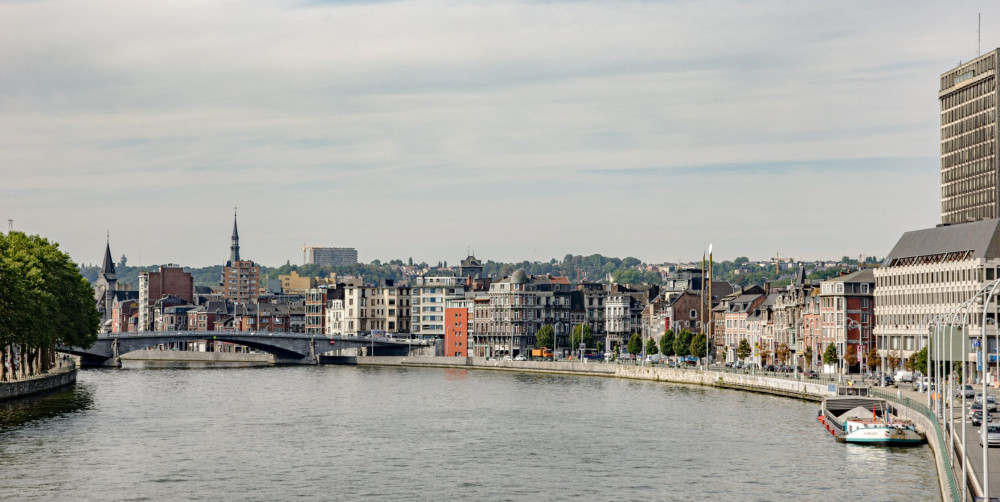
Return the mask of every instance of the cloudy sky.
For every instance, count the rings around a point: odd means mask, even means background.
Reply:
[[[711,242],[719,259],[782,255],[800,259],[886,254],[902,232],[939,223],[937,86],[939,74],[977,55],[977,14],[983,12],[982,49],[1000,46],[1000,2],[482,1],[246,1],[0,1],[0,224],[54,239],[79,262],[99,263],[108,231],[114,256],[127,255],[131,264],[179,263],[196,267],[220,263],[227,258],[234,206],[238,204],[242,256],[266,265],[300,262],[302,244],[357,248],[362,261],[397,258],[456,263],[470,247],[482,259],[517,261],[597,253],[656,262],[698,258]]]

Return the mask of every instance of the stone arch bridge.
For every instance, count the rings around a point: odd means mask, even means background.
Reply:
[[[245,346],[274,355],[276,364],[317,364],[321,354],[335,350],[365,348],[369,355],[400,356],[408,355],[411,349],[433,346],[434,341],[392,338],[381,336],[328,336],[298,333],[239,332],[229,331],[168,331],[163,332],[113,333],[100,335],[96,343],[90,348],[59,346],[56,350],[79,356],[83,366],[119,366],[119,356],[134,351],[167,344],[203,340],[229,342]]]

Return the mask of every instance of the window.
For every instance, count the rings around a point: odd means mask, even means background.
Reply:
[[[697,316],[697,310],[695,309],[691,309],[690,312],[690,317],[691,319],[695,319]]]

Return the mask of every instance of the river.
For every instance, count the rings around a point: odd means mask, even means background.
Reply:
[[[74,389],[0,406],[0,500],[607,500],[940,500],[930,448],[896,449],[837,444],[815,420],[819,404],[736,391],[621,379],[452,369],[324,366],[233,369],[162,369],[84,370]]]

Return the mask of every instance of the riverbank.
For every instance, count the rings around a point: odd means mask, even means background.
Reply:
[[[160,350],[138,350],[122,355],[119,359],[124,367],[154,368],[159,367],[168,367],[175,368],[179,366],[202,367],[251,367],[268,366],[274,364],[274,356],[267,353],[178,351]]]
[[[23,378],[25,379],[4,382],[0,382],[0,401],[20,398],[57,389],[75,384],[77,373],[75,365],[69,363],[49,369],[48,373]]]
[[[400,366],[480,369],[484,370],[586,375],[708,386],[766,394],[820,402],[824,396],[837,395],[836,385],[831,384],[734,372],[652,366],[622,365],[610,363],[593,363],[570,361],[506,361],[467,357],[339,357],[326,359],[324,363],[366,366]],[[927,438],[934,455],[940,490],[943,500],[958,500],[960,496],[940,428],[918,405],[907,398],[880,392],[880,396],[894,403],[898,415],[914,421],[917,427]]]

